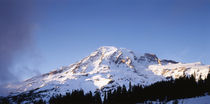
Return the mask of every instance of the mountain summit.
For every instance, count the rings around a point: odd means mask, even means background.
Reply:
[[[23,82],[17,85],[8,85],[8,87],[12,91],[11,95],[17,95],[21,93],[28,93],[32,91],[41,95],[47,100],[52,96],[58,94],[65,94],[66,92],[70,92],[77,89],[82,89],[86,92],[93,91],[91,92],[98,91],[106,91],[111,90],[124,85],[128,88],[129,84],[135,85],[139,84],[144,86],[145,85],[149,85],[158,81],[165,80],[170,77],[174,78],[178,78],[184,75],[195,75],[198,79],[200,75],[203,79],[206,77],[210,69],[210,65],[203,65],[200,63],[194,63],[184,64],[171,60],[161,60],[154,54],[147,53],[143,54],[136,54],[132,51],[127,49],[122,48],[118,48],[111,46],[104,46],[99,48],[88,56],[80,61],[73,64],[69,66],[65,66],[51,72],[38,76],[34,77]]]

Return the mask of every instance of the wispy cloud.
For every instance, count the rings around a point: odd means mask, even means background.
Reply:
[[[32,25],[32,21],[30,20],[30,16],[32,8],[30,5],[30,2],[27,0],[1,0],[0,3],[0,84],[9,82],[18,79],[17,76],[12,73],[13,69],[11,69],[12,66],[14,62],[14,59],[17,53],[23,50],[28,47],[31,47],[33,42],[33,41],[31,33]]]

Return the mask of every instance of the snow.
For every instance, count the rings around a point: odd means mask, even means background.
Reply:
[[[203,96],[201,97],[190,98],[184,99],[178,99],[178,101],[179,103],[177,104],[210,104],[210,96]],[[166,104],[173,104],[174,101],[171,101]]]
[[[108,79],[104,78],[100,75],[95,75],[97,76],[93,76],[93,77],[89,79],[85,79],[88,81],[89,80],[93,81],[94,85],[98,87],[100,89],[104,86],[108,84],[112,79]]]
[[[90,91],[94,92],[97,90],[105,91],[114,89],[120,86],[124,85],[128,88],[130,81],[132,85],[142,84],[140,85],[149,85],[162,80],[166,80],[166,76],[167,77],[173,76],[171,77],[177,78],[183,75],[183,73],[187,75],[191,75],[195,73],[198,76],[205,78],[209,71],[209,65],[203,65],[200,63],[195,63],[181,64],[183,63],[160,65],[158,62],[159,59],[153,54],[136,54],[132,51],[124,48],[118,48],[111,46],[105,46],[101,47],[91,54],[80,61],[68,66],[65,66],[51,72],[44,74],[40,76],[36,76],[23,82],[19,84],[8,85],[7,88],[11,89],[12,95],[18,94],[24,92],[39,88],[36,92],[47,90],[49,91],[40,94],[47,96],[43,99],[47,99],[46,100],[50,97],[56,94],[65,94],[66,92],[70,92],[77,89],[83,89],[85,93]]]
[[[168,77],[172,76],[174,78],[179,78],[180,76],[187,75],[193,75],[195,74],[197,80],[201,76],[202,79],[205,79],[207,76],[210,69],[210,65],[203,65],[199,62],[194,62],[196,63],[190,63],[184,64],[180,63],[176,64],[158,65],[150,65],[148,69],[153,71],[155,74],[159,75],[163,75],[164,77]]]

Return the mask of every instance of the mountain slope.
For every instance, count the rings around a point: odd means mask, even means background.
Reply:
[[[34,77],[23,82],[19,84],[6,86],[11,89],[12,95],[16,95],[24,92],[28,92],[32,90],[36,93],[41,94],[47,100],[52,96],[58,94],[64,94],[73,90],[78,89],[82,89],[86,92],[92,91],[93,92],[97,90],[104,91],[110,90],[118,87],[124,85],[127,87],[129,86],[129,83],[133,84],[149,85],[158,81],[165,80],[169,77],[177,78],[183,75],[189,75],[196,74],[196,76],[202,76],[202,79],[206,77],[209,71],[209,65],[203,65],[200,63],[196,63],[184,64],[180,63],[170,60],[160,60],[156,55],[147,53],[140,55],[136,55],[133,51],[121,48],[118,48],[110,46],[101,47],[87,57],[76,63],[69,66],[61,67],[60,69],[38,76]]]

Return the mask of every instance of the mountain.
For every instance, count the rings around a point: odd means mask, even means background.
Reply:
[[[17,95],[23,93],[29,93],[32,91],[41,95],[45,101],[54,95],[59,94],[65,94],[66,92],[70,92],[77,89],[82,89],[86,92],[93,91],[91,92],[98,91],[106,91],[114,89],[120,86],[124,85],[128,88],[130,82],[133,86],[139,84],[144,86],[152,84],[158,81],[166,80],[169,78],[178,78],[184,75],[195,75],[197,79],[200,77],[204,79],[207,75],[210,69],[210,65],[204,65],[198,62],[185,64],[171,60],[161,60],[154,54],[147,53],[143,54],[136,54],[132,51],[127,49],[122,48],[118,48],[111,46],[105,46],[101,47],[91,54],[80,61],[68,66],[61,67],[61,68],[39,76],[36,76],[21,83],[17,84],[11,84],[6,87],[11,90],[11,96]]]

